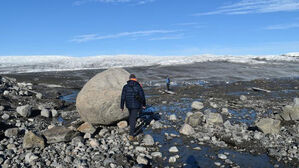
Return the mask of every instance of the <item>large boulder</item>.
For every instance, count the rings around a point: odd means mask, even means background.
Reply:
[[[113,124],[128,117],[128,110],[120,111],[120,98],[123,87],[126,83],[130,74],[126,70],[122,69],[109,69],[100,73],[95,76],[87,82],[79,93],[76,100],[76,104],[77,110],[83,120],[92,124],[96,124],[107,125]]]
[[[268,134],[278,134],[280,130],[281,126],[280,127],[280,122],[279,120],[275,120],[270,118],[263,118],[259,120],[256,124],[256,125],[263,133]]]

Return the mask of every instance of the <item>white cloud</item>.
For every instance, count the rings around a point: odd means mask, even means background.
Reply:
[[[203,15],[210,15],[223,14],[238,15],[243,14],[262,13],[283,12],[291,11],[295,11],[299,10],[299,0],[241,0],[241,1],[229,5],[225,5],[218,8],[217,10],[203,13],[200,13],[194,14],[198,16]]]
[[[267,27],[264,29],[271,30],[281,30],[295,28],[299,28],[299,23],[290,23],[292,24],[287,24],[273,25]]]
[[[70,41],[74,42],[78,42],[78,43],[90,41],[95,40],[112,39],[124,37],[130,37],[134,38],[141,37],[150,36],[160,34],[166,34],[178,32],[177,30],[148,30],[144,31],[127,32],[123,32],[115,34],[104,35],[92,34],[88,34],[76,36]]]
[[[166,36],[156,37],[155,37],[148,39],[152,41],[157,40],[169,40],[182,39],[184,36],[184,34],[175,34],[173,35]]]
[[[77,0],[73,2],[73,5],[78,6],[88,3],[94,2],[95,3],[112,3],[116,4],[123,3],[128,3],[137,5],[141,5],[153,2],[156,0]]]

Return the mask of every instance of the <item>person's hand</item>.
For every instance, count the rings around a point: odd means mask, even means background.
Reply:
[[[124,110],[125,109],[121,109],[122,113]]]
[[[141,107],[144,109],[146,109],[146,106]]]

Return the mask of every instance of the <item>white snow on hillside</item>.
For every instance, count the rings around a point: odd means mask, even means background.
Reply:
[[[232,56],[210,55],[182,56],[158,56],[136,55],[109,55],[97,56],[81,57],[59,56],[54,55],[46,56],[0,56],[0,73],[14,73],[31,72],[54,71],[77,70],[86,69],[96,69],[116,67],[148,66],[155,65],[169,65],[188,64],[197,62],[218,61],[224,61],[236,63],[258,64],[263,63],[267,63],[270,61],[278,61],[299,62],[299,57],[294,57],[294,53],[289,55],[293,57],[286,57],[285,55],[277,55],[255,56],[250,55],[244,56]]]

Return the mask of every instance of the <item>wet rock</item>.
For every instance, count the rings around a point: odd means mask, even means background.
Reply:
[[[193,101],[191,105],[192,109],[199,110],[203,109],[204,107],[203,103],[198,101],[194,101],[194,103]]]
[[[50,117],[50,111],[49,110],[44,108],[44,109],[41,110],[41,116],[48,118]]]
[[[8,114],[4,114],[0,117],[4,120],[8,120],[10,117]]]
[[[241,95],[240,98],[241,101],[246,101],[247,99],[248,98],[244,95]]]
[[[256,124],[256,125],[263,133],[268,134],[278,134],[280,130],[280,122],[279,120],[275,120],[270,118],[263,118],[259,120]]]
[[[117,123],[118,128],[122,129],[127,127],[128,125],[127,121],[121,121]]]
[[[218,158],[222,159],[223,160],[227,159],[227,156],[223,154],[218,154]]]
[[[207,123],[212,124],[219,124],[223,123],[223,120],[221,114],[217,113],[209,113],[205,115],[206,121]]]
[[[137,158],[137,162],[138,164],[147,165],[148,164],[148,160],[142,156],[139,155]]]
[[[169,163],[175,163],[176,161],[176,157],[175,156],[171,156],[169,159]]]
[[[42,149],[45,147],[45,143],[43,138],[38,136],[32,132],[30,131],[28,131],[25,135],[23,139],[23,148],[25,149],[38,147]]]
[[[23,105],[25,106],[20,106],[16,108],[17,113],[21,115],[23,117],[29,117],[31,114],[31,106],[29,105]]]
[[[171,114],[169,117],[169,120],[174,121],[178,120],[177,119],[176,115],[175,114]]]
[[[190,135],[195,133],[194,129],[188,124],[184,124],[180,130],[179,132],[182,134],[186,135]]]
[[[155,121],[152,125],[152,128],[155,129],[161,129],[163,127],[163,123],[162,125],[159,121]]]
[[[121,120],[125,119],[129,115],[127,110],[123,111],[119,110],[120,98],[120,94],[124,85],[127,83],[128,78],[130,74],[126,70],[122,69],[109,69],[105,71],[98,74],[91,79],[87,82],[79,93],[76,100],[76,104],[77,110],[84,121],[88,122],[92,124],[96,124],[109,125]]]
[[[174,147],[169,148],[169,152],[174,153],[178,152],[179,151],[177,147],[176,146],[172,146]]]
[[[194,112],[196,113],[192,114],[186,118],[185,123],[186,123],[192,126],[192,127],[196,127],[197,126],[203,122],[203,117],[204,115],[200,112]]]
[[[46,138],[47,139],[47,143],[53,143],[62,142],[66,142],[71,141],[71,139],[75,136],[75,132],[72,130],[68,128],[61,126],[56,126],[43,132],[43,134]]]
[[[84,123],[77,128],[77,131],[84,133],[88,133],[92,134],[97,130],[92,126],[93,125],[87,122]]]
[[[145,146],[150,146],[154,145],[154,140],[152,136],[148,134],[146,134],[143,139],[143,142]]]
[[[5,131],[5,136],[10,138],[17,137],[18,133],[19,133],[19,129],[17,128],[10,128]]]
[[[155,157],[162,158],[162,153],[160,152],[154,152],[150,154],[152,155],[150,156]]]

